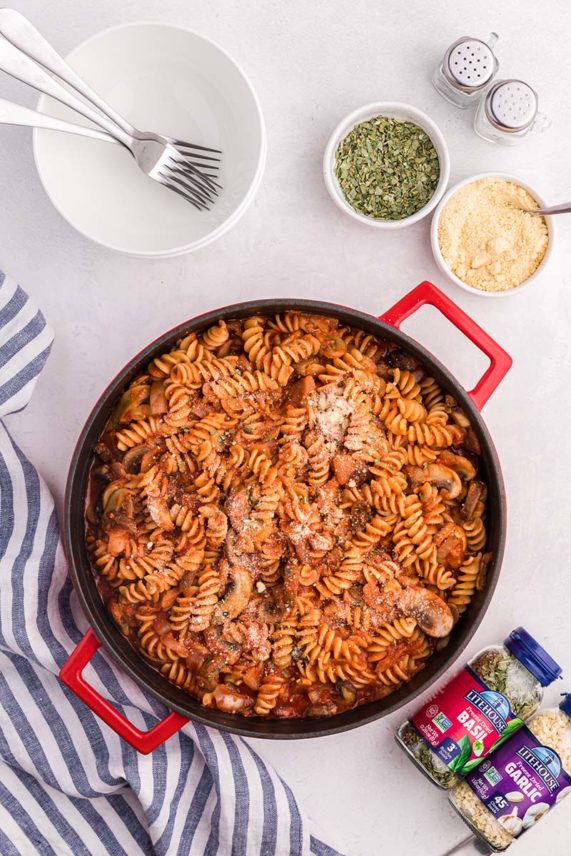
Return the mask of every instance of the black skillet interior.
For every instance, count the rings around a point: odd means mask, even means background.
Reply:
[[[233,305],[210,312],[182,324],[155,340],[126,365],[105,390],[86,421],[74,451],[68,476],[65,504],[64,540],[73,582],[83,608],[94,630],[113,660],[144,688],[169,708],[202,723],[246,736],[289,739],[321,736],[341,732],[372,721],[397,709],[414,698],[440,677],[465,648],[481,621],[489,604],[499,575],[505,542],[506,522],[505,494],[499,462],[490,436],[480,414],[465,391],[443,365],[420,345],[405,334],[367,314],[334,304],[308,300],[268,299]],[[448,646],[432,656],[426,668],[390,696],[329,718],[271,720],[234,716],[203,707],[200,703],[168,681],[136,652],[117,628],[107,613],[96,586],[84,543],[84,511],[89,472],[93,457],[93,448],[122,392],[136,374],[142,371],[153,357],[169,349],[184,333],[201,330],[222,319],[239,318],[255,314],[272,314],[295,309],[335,317],[344,323],[385,339],[396,341],[403,349],[422,360],[430,372],[467,412],[481,444],[485,478],[488,486],[488,548],[493,554],[485,589],[477,594],[453,631]]]

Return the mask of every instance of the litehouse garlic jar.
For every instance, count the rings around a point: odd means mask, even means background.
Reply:
[[[538,711],[543,695],[543,689],[561,675],[561,669],[545,650],[524,628],[520,627],[510,633],[503,645],[493,645],[482,650],[448,683],[439,690],[408,720],[399,727],[396,737],[397,741],[426,775],[436,784],[445,789],[451,788],[512,734],[523,726],[524,721]]]
[[[571,693],[564,696],[559,708],[539,712],[523,727],[455,787],[450,796],[452,804],[475,833],[495,852],[502,852],[523,832],[533,826],[555,805],[571,793]]]

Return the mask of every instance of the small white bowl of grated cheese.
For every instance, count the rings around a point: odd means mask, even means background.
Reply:
[[[444,196],[435,211],[431,226],[431,244],[435,261],[442,271],[460,288],[484,297],[505,297],[518,292],[529,285],[544,269],[552,253],[554,234],[553,218],[530,214],[529,209],[542,207],[546,204],[543,198],[525,182],[514,176],[498,172],[471,176],[452,187]]]

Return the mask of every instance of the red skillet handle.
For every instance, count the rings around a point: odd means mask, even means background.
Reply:
[[[495,390],[512,365],[512,358],[479,326],[441,291],[430,282],[424,281],[406,295],[384,314],[380,316],[380,320],[399,329],[402,322],[425,304],[434,306],[482,351],[490,358],[490,365],[473,389],[468,393],[479,411]]]
[[[90,685],[83,679],[82,671],[102,644],[91,629],[88,630],[60,670],[60,678],[86,705],[122,738],[142,754],[148,754],[159,746],[186,724],[189,720],[180,714],[172,712],[148,731],[142,731],[132,724],[108,701],[104,698]]]

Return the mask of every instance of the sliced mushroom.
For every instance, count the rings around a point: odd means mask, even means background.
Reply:
[[[344,702],[349,706],[355,705],[357,694],[356,689],[354,685],[348,681],[342,681],[337,684],[337,689],[340,693],[342,697]]]
[[[207,648],[199,643],[194,639],[192,639],[190,648],[187,652],[187,656],[185,658],[185,663],[188,668],[195,673],[198,672],[207,659],[209,653]]]
[[[137,445],[128,450],[124,455],[122,461],[126,471],[134,474],[140,467],[142,459],[147,453],[151,451],[150,447],[146,445]]]
[[[94,451],[105,463],[109,463],[112,461],[113,457],[112,453],[107,444],[103,441],[99,441],[94,447]]]
[[[105,515],[111,512],[115,512],[122,508],[129,509],[133,509],[133,501],[131,491],[124,487],[119,487],[113,482],[107,486],[103,492],[101,500]]]
[[[423,587],[412,585],[396,594],[398,609],[406,616],[413,617],[417,622],[421,630],[431,637],[445,637],[451,632],[454,621],[453,615],[448,605],[438,595]]]
[[[151,518],[156,525],[167,531],[172,531],[175,526],[171,518],[169,508],[166,501],[162,496],[152,493],[148,493],[146,500],[146,504]]]
[[[274,597],[274,590],[270,589],[265,592],[264,595],[254,595],[250,600],[247,607],[246,614],[243,613],[243,619],[256,622],[262,625],[274,625],[278,623],[283,616],[284,610],[284,598],[280,592],[279,601]]]
[[[245,671],[243,676],[244,684],[251,689],[257,691],[260,687],[262,683],[262,678],[264,666],[262,661],[252,666]]]
[[[476,469],[472,463],[464,456],[458,455],[446,450],[439,455],[438,461],[455,472],[467,481],[472,480],[476,474]]]
[[[389,365],[394,368],[398,368],[402,371],[409,371],[415,375],[415,379],[418,383],[426,374],[423,364],[415,357],[399,349],[395,349],[387,355],[386,360]]]
[[[391,382],[393,377],[391,368],[389,364],[384,360],[380,360],[377,364],[377,374],[387,382]]]
[[[147,418],[149,414],[149,407],[147,403],[149,395],[149,387],[144,384],[135,384],[126,391],[121,398],[114,414],[114,419],[120,423],[126,423],[134,420],[138,420]]]
[[[470,422],[468,418],[462,409],[452,404],[452,418],[456,424],[460,427],[465,429],[470,427]]]
[[[437,561],[442,564],[454,569],[459,568],[464,560],[467,543],[466,534],[463,528],[454,523],[449,523],[442,528],[434,537],[434,541],[437,547]]]
[[[218,709],[227,713],[241,713],[253,706],[254,700],[252,697],[239,692],[239,691],[226,685],[218,684],[215,689],[213,695],[213,701]]]
[[[130,604],[122,603],[113,600],[108,603],[108,608],[114,621],[119,627],[121,631],[125,636],[129,636],[131,629],[132,614],[134,605]]]
[[[251,573],[243,566],[237,564],[231,566],[229,572],[230,582],[226,592],[215,607],[213,618],[213,623],[217,624],[223,622],[229,618],[236,618],[244,610],[247,605],[251,595],[253,586],[253,579]]]
[[[455,471],[437,462],[429,464],[426,468],[426,480],[433,484],[441,490],[442,499],[451,500],[457,497],[460,493],[462,489],[462,483],[460,478]]]
[[[470,521],[472,520],[475,511],[485,494],[485,485],[479,481],[472,481],[468,488],[465,500],[462,507],[462,516],[465,520]]]
[[[129,538],[129,533],[123,528],[115,526],[108,530],[108,552],[113,556],[118,556],[128,551],[130,539]]]
[[[241,651],[239,643],[226,640],[223,635],[223,629],[221,625],[213,626],[211,625],[204,630],[204,641],[208,648],[209,652],[213,654],[221,662],[226,665],[235,663],[239,659]]]
[[[198,679],[198,686],[203,689],[209,690],[213,690],[216,686],[220,678],[220,671],[222,667],[222,663],[220,659],[214,656],[209,656],[200,665],[197,673]],[[210,644],[207,639],[208,644],[210,649]]]
[[[337,711],[337,705],[332,702],[325,704],[318,704],[310,705],[305,712],[305,716],[310,717],[324,717],[334,715]]]
[[[168,411],[168,404],[165,395],[165,385],[163,380],[156,380],[151,384],[150,391],[150,411],[151,415],[156,416],[162,415]]]
[[[412,466],[405,467],[405,470],[413,488],[417,487],[428,482],[441,489],[443,499],[448,500],[456,498],[460,493],[462,489],[462,483],[460,478],[454,470],[438,462],[435,462],[422,467]]]
[[[169,632],[161,634],[161,642],[165,647],[178,656],[184,658],[188,655],[188,651],[184,644],[175,638],[172,632],[169,629]]]
[[[411,465],[404,468],[412,488],[415,489],[428,481],[426,469],[425,467]]]
[[[469,427],[464,432],[462,440],[462,444],[466,451],[470,452],[477,455],[481,455],[481,446],[478,438],[473,428]]]
[[[347,344],[341,337],[335,336],[325,341],[320,350],[320,354],[329,360],[342,356],[347,350]]]
[[[364,501],[356,501],[351,507],[349,515],[351,530],[354,534],[363,530],[370,519],[372,515],[372,509],[370,504]]]

